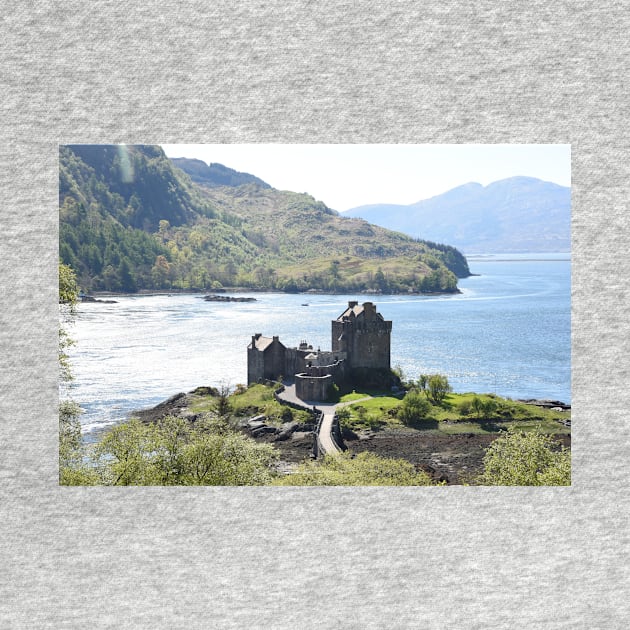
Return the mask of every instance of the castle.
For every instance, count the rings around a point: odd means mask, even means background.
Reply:
[[[351,384],[355,382],[378,382],[390,376],[390,351],[392,322],[384,319],[372,302],[366,302],[361,305],[356,301],[350,301],[344,312],[332,322],[331,351],[314,350],[312,346],[303,340],[297,348],[289,348],[281,343],[278,336],[266,337],[259,333],[253,336],[248,348],[248,384],[266,380],[276,380],[293,375],[296,387],[296,394],[301,400],[318,401],[327,400],[333,384]]]

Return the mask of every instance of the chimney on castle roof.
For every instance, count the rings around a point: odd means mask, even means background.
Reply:
[[[348,304],[349,308],[351,309],[357,306],[358,305],[358,301],[349,301]]]

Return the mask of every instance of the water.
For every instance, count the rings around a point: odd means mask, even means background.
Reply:
[[[416,378],[421,373],[446,373],[455,391],[493,392],[512,398],[554,398],[570,403],[570,255],[533,255],[499,255],[468,257],[472,273],[481,274],[459,281],[462,294],[449,296],[395,296],[244,294],[258,299],[252,303],[228,303],[206,302],[197,295],[116,297],[117,304],[82,303],[70,333],[77,343],[70,352],[75,381],[71,394],[85,411],[81,418],[84,432],[93,435],[105,427],[125,419],[132,410],[151,406],[178,392],[191,390],[197,386],[246,383],[246,347],[254,333],[277,334],[285,345],[296,346],[303,339],[322,349],[330,349],[330,321],[342,313],[349,299],[373,300],[384,317],[393,321],[391,357],[393,366],[400,365],[407,376]]]

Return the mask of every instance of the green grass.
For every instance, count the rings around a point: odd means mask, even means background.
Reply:
[[[386,413],[390,410],[395,409],[401,404],[401,400],[397,398],[389,396],[378,396],[380,397],[375,397],[356,403],[356,406],[361,406],[370,411],[378,411]],[[351,405],[352,409],[355,405]]]
[[[216,404],[217,398],[208,395],[204,396],[195,395],[192,399],[190,406],[190,410],[194,413],[206,413],[214,410]]]
[[[248,417],[263,414],[273,423],[280,424],[291,417],[297,421],[306,422],[310,420],[310,415],[306,412],[291,410],[286,406],[277,402],[274,397],[274,387],[260,384],[255,384],[243,391],[231,394],[229,398],[232,414],[237,417]],[[218,398],[210,396],[198,396],[193,398],[190,408],[192,412],[197,413],[211,412],[215,410]]]
[[[362,399],[371,396],[367,393],[358,393],[354,390],[352,393],[346,394],[340,397],[340,402],[345,403],[353,401]]]
[[[466,393],[462,394],[450,393],[440,406],[433,405],[427,422],[418,422],[413,426],[420,430],[433,430],[448,434],[456,434],[467,433],[484,434],[494,433],[509,426],[528,432],[537,428],[548,434],[570,434],[571,429],[558,421],[570,418],[570,412],[561,412],[548,410],[501,398],[491,394],[482,394]],[[365,428],[376,429],[380,428],[399,429],[404,426],[395,416],[395,410],[401,405],[401,399],[391,396],[375,396],[349,406],[350,418],[344,421],[344,425],[354,430]],[[469,403],[476,397],[484,401],[491,399],[496,402],[497,409],[486,417],[471,412],[463,416],[459,409],[462,403]],[[341,398],[342,402],[349,402],[371,395],[366,392],[354,392]]]

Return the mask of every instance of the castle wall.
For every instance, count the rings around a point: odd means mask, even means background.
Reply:
[[[349,354],[351,358],[350,363],[352,368],[390,369],[391,322],[387,322],[381,321],[373,321],[361,322],[353,332]]]
[[[287,350],[276,335],[271,339],[262,337],[262,335],[253,335],[252,342],[248,347],[248,384],[256,383],[262,380],[277,380],[279,377],[287,375],[286,368],[286,354]]]
[[[286,347],[280,342],[278,337],[273,337],[273,342],[265,350],[265,370],[265,379],[271,380],[275,380],[282,376],[286,376],[286,365],[285,361],[286,355]]]
[[[290,377],[295,374],[303,372],[306,367],[306,362],[305,358],[313,349],[309,349],[305,350],[297,348],[287,348],[285,358],[285,369],[284,376]]]
[[[339,318],[332,322],[332,346],[333,352],[346,352],[349,368],[390,369],[391,360],[390,353],[392,322],[384,320],[371,302],[366,302],[360,307],[354,302],[350,302],[348,310]]]
[[[328,399],[330,393],[330,389],[333,384],[341,383],[345,380],[346,370],[346,360],[342,360],[330,365],[311,365],[306,367],[304,371],[295,375],[296,391],[296,395],[303,400],[323,401]]]
[[[348,339],[347,337],[351,332],[346,322],[339,320],[332,320],[332,338],[331,347],[333,353],[347,353],[348,347]]]
[[[317,359],[311,362],[312,365],[323,366],[329,366],[346,359],[346,353],[342,352],[322,351],[320,350],[317,354]]]
[[[295,374],[296,396],[302,400],[315,401],[325,401],[328,397],[330,388],[334,383],[333,378],[330,374],[323,376],[311,376],[307,374]]]
[[[248,347],[247,354],[247,381],[248,385],[259,382],[264,379],[264,352],[260,351],[254,347]]]

